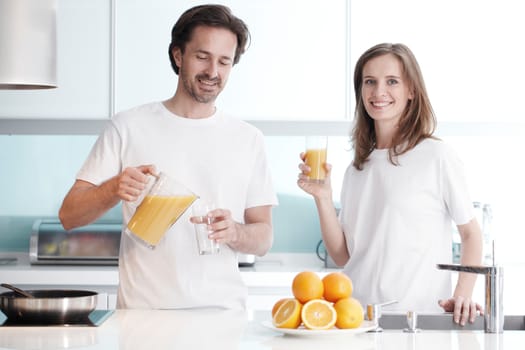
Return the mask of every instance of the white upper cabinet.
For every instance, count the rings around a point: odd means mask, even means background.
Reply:
[[[252,38],[250,47],[233,69],[228,84],[216,102],[221,110],[243,119],[280,126],[272,121],[291,121],[290,128],[295,129],[299,121],[321,122],[323,128],[353,119],[354,95],[352,84],[353,68],[358,57],[371,46],[384,41],[405,43],[414,51],[422,68],[429,94],[439,121],[455,126],[459,122],[467,124],[523,122],[522,113],[514,107],[521,98],[520,78],[525,75],[525,47],[512,41],[525,27],[521,17],[521,2],[506,0],[498,2],[467,0],[460,2],[449,0],[424,4],[417,0],[373,0],[361,1],[335,0],[232,0],[218,2],[226,5],[248,24]],[[186,9],[206,1],[174,0],[59,0],[57,21],[58,39],[58,88],[49,90],[0,90],[0,124],[10,119],[39,119],[50,122],[48,132],[63,128],[65,119],[107,120],[114,112],[145,103],[167,99],[175,93],[177,77],[170,67],[168,52],[172,26]]]
[[[523,111],[518,106],[523,99],[522,81],[525,76],[525,46],[520,42],[525,26],[523,19],[524,10],[522,1],[509,0],[489,1],[467,0],[458,1],[454,0],[426,1],[414,0],[368,0],[351,2],[351,22],[352,68],[363,51],[380,42],[402,42],[410,47],[419,61],[431,101],[439,122],[465,123],[498,123],[513,122],[524,123]],[[467,130],[454,130],[458,132],[469,134]],[[492,124],[485,132],[491,133]]]
[[[58,88],[46,90],[0,90],[0,118],[85,119],[97,119],[108,118],[111,112],[110,68],[111,64],[111,1],[105,0],[59,0],[57,11],[57,78]]]
[[[245,21],[251,32],[251,45],[231,73],[227,86],[217,100],[219,108],[230,114],[246,120],[344,120],[347,115],[348,78],[347,29],[347,1],[299,0],[236,0],[219,2],[231,7],[233,13]],[[119,111],[147,102],[167,99],[175,93],[177,77],[171,68],[168,56],[168,48],[171,38],[171,29],[181,14],[190,7],[204,2],[163,0],[117,1],[116,20],[115,109]]]

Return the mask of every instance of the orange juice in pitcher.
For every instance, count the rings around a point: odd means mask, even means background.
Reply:
[[[145,243],[148,247],[153,248],[158,244],[166,232],[191,205],[198,197],[193,193],[182,185],[169,178],[165,174],[160,173],[128,223],[126,231],[134,237]]]

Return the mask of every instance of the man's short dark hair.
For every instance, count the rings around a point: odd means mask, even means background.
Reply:
[[[250,38],[250,34],[247,25],[240,19],[233,15],[231,11],[228,7],[221,5],[200,5],[192,8],[183,13],[172,29],[171,40],[168,51],[171,65],[176,74],[179,75],[179,68],[176,64],[172,54],[173,49],[177,47],[184,53],[186,44],[191,40],[191,36],[195,28],[199,26],[208,26],[228,29],[236,35],[237,39],[237,45],[233,61],[233,65],[239,62],[241,56],[247,48]]]

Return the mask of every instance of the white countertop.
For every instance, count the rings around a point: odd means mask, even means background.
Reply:
[[[244,349],[255,350],[262,349],[311,350],[366,349],[394,350],[437,349],[442,350],[453,349],[470,350],[493,349],[522,349],[525,341],[525,331],[507,331],[502,334],[486,334],[481,331],[423,331],[413,334],[396,331],[385,331],[381,333],[344,334],[323,336],[290,336],[281,334],[263,326],[263,322],[270,322],[270,310],[244,313],[211,310],[118,310],[99,327],[0,327],[0,347],[12,349],[118,349],[122,350],[165,349],[209,349],[220,350]]]
[[[263,326],[263,322],[271,322],[270,312],[265,304],[262,310],[248,306],[252,311],[240,314],[235,312],[200,310],[118,310],[99,327],[0,327],[0,348],[19,349],[63,349],[67,348],[84,349],[245,349],[253,350],[264,349],[278,350],[371,349],[389,350],[440,349],[484,350],[489,349],[522,349],[525,341],[525,331],[507,331],[501,335],[485,334],[480,331],[425,331],[415,334],[410,334],[399,331],[387,331],[379,333],[348,334],[333,336],[295,337],[281,334]],[[92,285],[115,287],[119,280],[116,266],[30,266],[24,254],[14,254],[18,259],[17,264],[0,266],[0,279],[9,283],[23,285]],[[268,254],[265,258],[258,259],[254,267],[241,268],[241,275],[250,289],[261,290],[268,289],[267,303],[275,302],[275,294],[289,293],[291,281],[297,272],[307,269],[324,274],[334,269],[325,269],[314,254]]]

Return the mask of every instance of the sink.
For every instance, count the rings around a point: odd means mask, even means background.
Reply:
[[[478,316],[474,323],[468,323],[464,326],[461,326],[453,322],[452,313],[441,313],[437,314],[417,314],[417,328],[423,330],[475,330],[484,331],[484,319],[482,316]],[[407,319],[406,314],[383,313],[379,320],[379,325],[385,330],[400,330],[407,328]],[[504,322],[504,330],[525,330],[525,315],[505,315]]]

